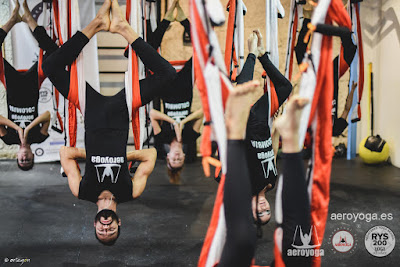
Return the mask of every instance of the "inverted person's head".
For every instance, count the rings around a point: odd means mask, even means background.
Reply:
[[[30,146],[23,146],[21,145],[18,152],[17,153],[17,164],[20,169],[26,171],[32,169],[34,164],[34,154],[33,154],[31,149]]]
[[[114,245],[120,234],[121,221],[116,213],[112,210],[107,209],[103,209],[97,213],[95,219],[94,223],[95,231],[95,235],[97,240],[104,245],[110,246]]]
[[[169,153],[168,151],[166,159],[167,161],[167,167],[170,169],[178,169],[183,167],[185,158],[185,154],[183,151],[182,144],[176,141],[173,141],[173,143],[171,143]]]
[[[255,222],[260,222],[262,226],[266,224],[270,221],[271,217],[271,210],[270,205],[267,199],[266,198],[264,193],[262,193],[257,196],[253,196],[252,203],[252,211]]]

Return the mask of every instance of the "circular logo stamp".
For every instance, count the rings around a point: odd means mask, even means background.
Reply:
[[[43,156],[44,152],[45,151],[41,148],[37,148],[35,151],[35,155],[41,157],[39,156]]]
[[[50,89],[43,87],[42,87],[39,92],[39,102],[41,103],[45,103],[49,102],[52,98],[52,94],[50,90]]]
[[[352,234],[347,230],[339,230],[332,235],[331,241],[333,248],[337,251],[343,253],[349,252],[354,246],[355,240]]]
[[[387,227],[383,226],[375,226],[368,231],[365,236],[365,246],[368,252],[372,255],[376,257],[384,257],[391,253],[395,246],[395,236],[393,232]]]

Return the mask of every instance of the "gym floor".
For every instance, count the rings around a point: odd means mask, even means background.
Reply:
[[[138,200],[119,205],[117,211],[122,221],[121,235],[114,247],[101,246],[95,239],[93,224],[96,208],[94,204],[74,198],[69,190],[66,179],[59,174],[60,165],[56,163],[36,164],[33,171],[23,172],[18,169],[14,161],[0,161],[0,204],[1,208],[0,239],[0,266],[20,266],[9,261],[15,259],[28,259],[24,266],[72,266],[76,267],[91,266],[196,266],[211,215],[217,184],[213,179],[204,178],[199,160],[195,163],[186,165],[182,177],[182,186],[169,185],[164,162],[159,162],[149,179],[145,192]],[[391,254],[383,258],[378,258],[369,254],[365,247],[364,240],[366,232],[375,225],[382,225],[390,228],[398,239],[400,239],[400,204],[400,169],[387,165],[375,167],[363,165],[359,160],[347,161],[343,159],[335,159],[332,168],[331,199],[325,235],[322,245],[325,254],[322,258],[322,266],[399,266],[400,258],[400,245],[397,244]],[[257,242],[256,263],[260,265],[269,265],[273,258],[273,232],[275,225],[273,216],[270,224],[263,227],[264,237]],[[329,240],[337,229],[346,229],[352,233],[355,239],[355,246],[350,252],[344,253],[335,252]],[[360,219],[333,220],[333,213],[377,213],[379,218],[384,212],[387,216],[386,220],[367,220],[368,215]],[[275,197],[273,192],[268,198],[273,210]]]

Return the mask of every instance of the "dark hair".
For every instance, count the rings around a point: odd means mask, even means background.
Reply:
[[[118,233],[116,237],[117,238],[112,239],[108,241],[103,241],[98,238],[96,231],[96,228],[95,231],[95,236],[98,241],[102,244],[106,246],[113,246],[119,237],[120,235],[121,229],[120,231],[120,226],[118,226]]]
[[[22,166],[19,164],[18,157],[17,159],[17,165],[19,168],[20,169],[24,171],[27,171],[32,169],[34,165],[34,161],[32,158],[32,164],[31,164],[27,166]]]

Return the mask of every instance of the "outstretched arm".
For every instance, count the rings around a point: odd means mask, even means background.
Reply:
[[[51,116],[49,111],[46,111],[38,117],[33,120],[25,129],[24,132],[24,137],[26,141],[28,136],[28,135],[31,129],[40,124],[41,122],[42,124],[42,126],[40,132],[44,135],[48,135],[48,129],[50,122],[50,120]]]
[[[86,153],[85,149],[81,148],[61,146],[60,151],[60,161],[63,169],[68,178],[69,187],[72,193],[76,198],[79,194],[79,188],[82,177],[79,170],[76,160],[79,159],[86,159]]]
[[[127,161],[139,161],[141,162],[138,167],[132,180],[133,185],[132,192],[132,197],[135,198],[139,197],[143,192],[146,186],[147,179],[152,172],[154,168],[157,156],[157,151],[153,148],[149,148],[151,149],[146,149],[131,151],[127,153]]]

